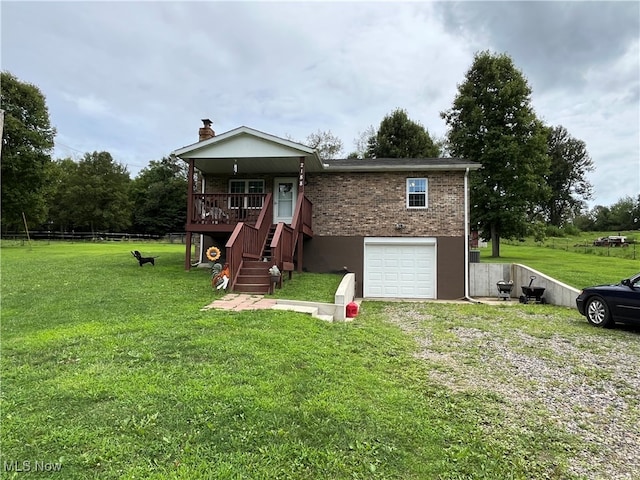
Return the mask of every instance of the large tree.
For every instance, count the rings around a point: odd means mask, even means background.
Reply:
[[[440,114],[450,128],[447,133],[449,149],[452,155],[481,163],[482,167],[471,175],[471,219],[479,228],[484,237],[490,236],[492,243],[492,256],[500,257],[500,238],[515,238],[526,235],[531,219],[531,213],[549,196],[546,181],[549,169],[546,130],[537,118],[531,105],[531,90],[524,76],[514,65],[510,57],[504,54],[495,55],[485,51],[476,54],[472,65],[459,88],[451,109]]]
[[[67,159],[57,162],[58,166],[56,191],[52,205],[52,217],[55,218],[56,228],[97,231],[120,231],[128,228],[131,224],[132,209],[133,203],[130,198],[130,188],[131,180],[125,166],[115,161],[109,152],[94,152],[85,154],[77,164],[71,160]]]
[[[19,80],[9,72],[1,72],[0,106],[4,111],[4,122],[2,139],[1,166],[1,210],[2,226],[4,230],[20,228],[23,224],[22,213],[31,225],[37,225],[46,220],[47,210],[45,196],[48,183],[45,173],[48,165],[51,161],[51,152],[54,145],[55,129],[51,126],[49,114],[44,95],[36,86]]]
[[[430,158],[439,156],[439,149],[432,139],[428,131],[421,124],[410,119],[406,111],[399,108],[384,117],[376,133],[369,138],[367,156],[373,158]]]
[[[550,195],[542,206],[545,220],[552,225],[562,227],[566,221],[576,216],[585,205],[585,201],[592,197],[592,186],[585,177],[586,173],[594,170],[593,163],[587,151],[585,143],[572,137],[563,126],[557,126],[548,129],[548,153],[551,161],[549,173],[546,180],[550,190]]]
[[[133,216],[133,228],[135,232],[160,235],[172,232],[184,232],[186,221],[187,189],[187,165],[176,158],[166,157],[159,161],[151,161],[148,167],[142,170],[132,183],[132,199],[134,203]]]

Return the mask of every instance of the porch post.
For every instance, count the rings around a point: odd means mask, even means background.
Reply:
[[[297,270],[299,274],[303,271],[303,244],[304,236],[303,232],[304,224],[304,212],[301,212],[301,217],[298,223],[297,242]],[[304,196],[305,172],[305,158],[303,155],[300,159],[299,177],[298,194]],[[305,202],[301,203],[303,211],[305,207]]]
[[[305,157],[300,157],[299,177],[299,181],[298,190],[299,194],[304,194],[305,172]]]
[[[186,236],[186,245],[185,266],[185,270],[189,271],[191,267],[191,260],[192,238],[192,233],[189,231],[187,231]]]
[[[187,228],[186,243],[185,270],[190,270],[191,266],[191,250],[192,234],[190,230],[192,220],[193,206],[193,193],[195,168],[194,167],[194,159],[189,159],[188,164],[188,190],[187,207],[186,230]]]

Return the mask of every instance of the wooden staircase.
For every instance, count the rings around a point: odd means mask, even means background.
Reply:
[[[271,243],[275,232],[276,226],[272,225],[269,231],[261,256],[263,260],[244,260],[241,268],[234,288],[234,292],[241,293],[245,293],[266,294],[270,292],[270,276],[267,270],[272,266],[271,259]],[[263,261],[266,257],[267,261]]]

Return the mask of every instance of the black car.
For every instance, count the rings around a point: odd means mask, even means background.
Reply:
[[[640,324],[640,273],[623,280],[617,285],[605,285],[589,287],[582,290],[576,300],[578,311],[592,324],[599,327],[611,327],[615,322]]]

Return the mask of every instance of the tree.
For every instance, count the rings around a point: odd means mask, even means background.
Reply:
[[[133,231],[140,233],[162,235],[172,232],[184,232],[186,221],[187,189],[187,165],[176,158],[163,157],[161,161],[151,161],[148,167],[142,170],[133,181],[132,188],[132,199],[134,203],[133,216]]]
[[[348,154],[348,158],[354,159],[357,158],[361,159],[366,158],[368,149],[369,141],[370,138],[375,136],[377,132],[373,126],[374,125],[369,125],[364,131],[360,132],[354,141],[355,150]]]
[[[633,198],[628,196],[622,198],[610,207],[610,223],[607,230],[631,230],[637,228],[637,222],[635,221],[636,205]]]
[[[125,166],[115,161],[108,152],[87,153],[77,164],[68,158],[58,162],[58,182],[52,208],[52,214],[56,219],[60,228],[115,231],[127,229],[131,225],[132,207],[133,203],[130,199],[130,188],[131,180]]]
[[[382,120],[376,133],[369,138],[367,152],[367,156],[373,158],[425,158],[438,157],[439,149],[434,143],[428,131],[419,123],[409,119],[406,111],[398,108]]]
[[[1,107],[4,111],[4,120],[2,144],[1,180],[2,184],[1,208],[2,227],[6,230],[19,228],[23,225],[22,215],[23,211],[30,224],[37,225],[45,221],[47,214],[45,195],[48,184],[45,173],[47,166],[51,161],[51,151],[54,145],[55,130],[51,125],[44,94],[34,85],[22,82],[10,73],[2,71],[0,78],[2,88],[0,94]]]
[[[492,255],[497,258],[500,254],[500,238],[517,238],[525,235],[537,206],[546,200],[549,190],[546,184],[546,176],[549,172],[549,158],[547,154],[546,130],[533,111],[530,98],[531,90],[526,80],[507,55],[494,55],[485,51],[476,54],[472,65],[459,88],[451,109],[440,114],[449,127],[447,135],[450,150],[452,155],[481,163],[482,167],[471,175],[471,217],[485,237],[490,236],[492,243]]]
[[[324,131],[318,130],[318,131],[309,135],[304,143],[310,147],[316,149],[321,159],[326,159],[339,158],[343,153],[343,144],[340,138],[332,134],[331,130]]]
[[[70,194],[73,180],[78,174],[78,164],[70,158],[54,160],[51,165],[48,176],[52,189],[49,201],[49,218],[52,223],[50,227],[60,231],[67,231],[75,228],[76,198]]]
[[[550,158],[550,172],[546,178],[551,194],[542,206],[545,218],[549,224],[562,227],[566,221],[578,214],[585,205],[585,201],[592,197],[592,187],[585,177],[587,172],[594,171],[593,163],[586,149],[585,143],[572,137],[563,126],[557,126],[548,129],[548,154]]]

